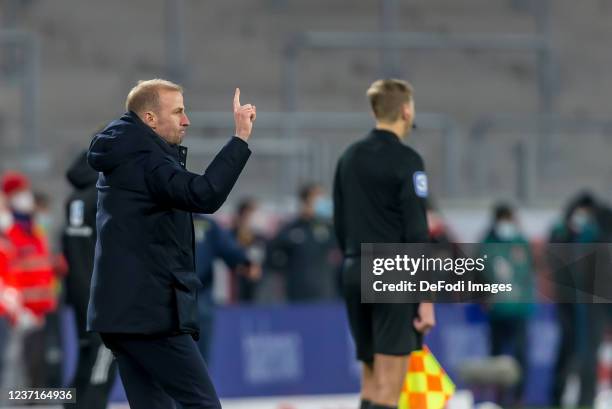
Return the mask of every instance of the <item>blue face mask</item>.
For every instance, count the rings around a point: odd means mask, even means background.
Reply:
[[[333,205],[332,201],[328,198],[324,197],[320,197],[315,200],[314,205],[314,212],[316,216],[327,219],[331,219],[333,216]]]
[[[577,211],[571,216],[570,223],[575,231],[580,232],[584,231],[591,223],[591,219],[590,215],[586,212],[582,211]]]

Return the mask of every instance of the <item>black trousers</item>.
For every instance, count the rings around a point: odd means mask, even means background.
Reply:
[[[562,398],[569,374],[571,373],[573,368],[577,363],[577,353],[576,340],[577,336],[576,325],[577,321],[575,304],[565,303],[557,304],[557,316],[560,333],[559,347],[555,364],[553,384],[551,390],[551,403],[555,406],[561,407]]]
[[[583,304],[585,320],[584,321],[586,325],[580,358],[579,376],[581,385],[580,399],[578,405],[582,407],[593,407],[595,399],[598,383],[598,353],[600,345],[603,341],[609,304],[603,303],[599,304]]]
[[[69,387],[76,388],[76,403],[68,403],[64,404],[64,408],[85,409],[106,409],[110,393],[116,377],[116,363],[110,350],[106,348],[98,334],[84,332],[79,334],[79,354],[76,372]]]
[[[579,407],[592,407],[595,399],[598,379],[597,378],[598,351],[603,338],[605,326],[610,318],[609,304],[575,304],[561,303],[556,306],[560,330],[560,341],[555,368],[552,389],[552,403],[556,406],[561,406],[561,399],[570,373],[576,372],[580,380],[580,394],[578,403]]]
[[[131,409],[175,409],[175,400],[185,409],[220,409],[221,406],[204,361],[196,343],[189,334],[155,338],[112,334],[101,334],[106,345],[112,350],[116,357],[121,377]]]
[[[528,323],[526,318],[508,318],[506,319],[493,319],[489,321],[491,340],[491,356],[498,356],[507,354],[515,358],[520,367],[522,373],[518,383],[509,394],[503,394],[498,397],[498,403],[508,406],[514,406],[522,402],[525,385],[525,378],[528,368],[528,338],[527,325]]]
[[[47,340],[45,327],[41,327],[28,332],[23,339],[23,349],[22,353],[27,375],[27,386],[33,388],[45,388],[47,379],[47,363],[45,359],[47,344]]]

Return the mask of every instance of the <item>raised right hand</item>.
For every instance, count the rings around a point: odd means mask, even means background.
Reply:
[[[249,139],[252,129],[253,124],[256,118],[256,109],[255,105],[248,104],[244,105],[240,105],[240,89],[236,87],[233,103],[233,110],[236,130],[235,131],[235,135],[245,141]]]

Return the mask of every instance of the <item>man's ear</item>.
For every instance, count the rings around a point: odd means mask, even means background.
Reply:
[[[411,119],[412,114],[411,112],[410,105],[405,103],[406,104],[402,104],[402,111],[401,109],[402,114],[401,116],[404,121],[409,121],[407,120]]]
[[[143,118],[142,118],[145,123],[152,128],[155,128],[157,120],[156,116],[153,112],[149,111],[148,111],[143,114]]]

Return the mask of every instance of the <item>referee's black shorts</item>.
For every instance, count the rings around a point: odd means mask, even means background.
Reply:
[[[421,348],[422,337],[414,328],[413,321],[417,314],[419,304],[361,303],[360,272],[360,258],[347,258],[344,263],[342,276],[343,282],[343,294],[346,306],[351,333],[355,342],[357,359],[367,363],[373,362],[374,354],[379,354],[403,356],[408,355],[413,351]]]

